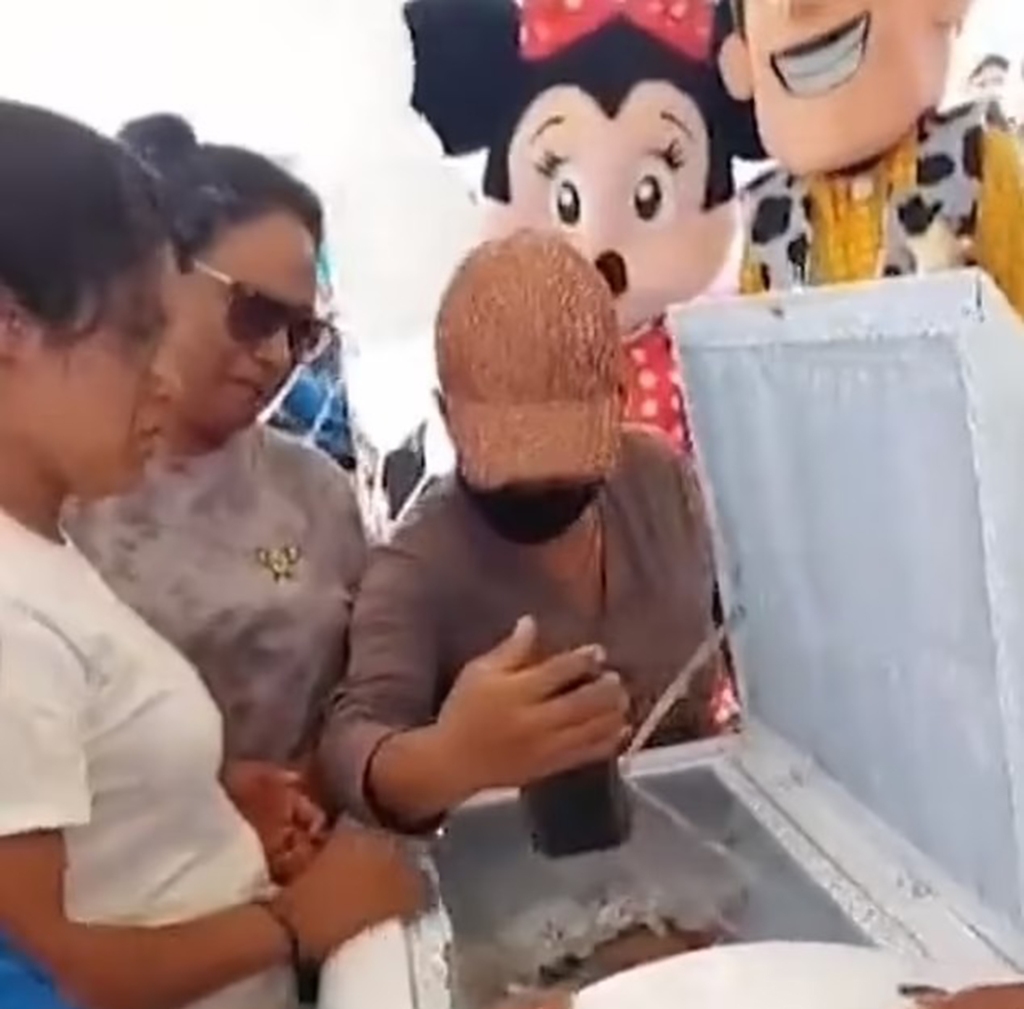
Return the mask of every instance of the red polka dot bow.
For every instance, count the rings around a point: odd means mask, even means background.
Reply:
[[[617,19],[622,18],[674,49],[695,60],[710,59],[714,20],[714,0],[522,0],[522,54],[528,60],[546,59]]]

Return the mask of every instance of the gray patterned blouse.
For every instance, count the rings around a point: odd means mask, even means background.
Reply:
[[[310,748],[332,690],[343,673],[347,632],[353,600],[366,560],[366,542],[355,496],[343,471],[325,455],[262,426],[245,431],[217,453],[151,472],[142,486],[127,497],[103,502],[68,518],[67,529],[77,545],[93,561],[117,593],[195,663],[224,714],[228,757],[282,761],[294,760]]]

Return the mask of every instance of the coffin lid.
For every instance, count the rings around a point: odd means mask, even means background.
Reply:
[[[1024,923],[1024,337],[1024,327],[994,286],[978,272],[965,272],[688,306],[673,317],[702,472],[716,529],[720,575],[727,607],[742,606],[746,616],[732,644],[749,714],[813,760],[867,808],[995,910]]]

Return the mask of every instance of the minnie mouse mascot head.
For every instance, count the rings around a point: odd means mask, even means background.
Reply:
[[[417,59],[413,105],[431,123],[449,155],[487,151],[483,190],[488,202],[488,230],[493,236],[523,227],[558,229],[600,268],[617,297],[620,321],[628,351],[628,420],[666,432],[681,448],[688,444],[676,358],[662,319],[666,306],[699,296],[719,276],[730,254],[737,229],[732,158],[762,156],[750,106],[729,96],[718,72],[720,46],[731,30],[729,5],[708,0],[504,0],[413,0],[405,9]]]

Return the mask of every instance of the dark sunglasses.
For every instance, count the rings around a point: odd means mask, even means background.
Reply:
[[[310,311],[263,292],[199,261],[192,264],[194,269],[224,286],[228,293],[227,326],[232,339],[241,345],[251,348],[258,346],[282,331],[286,333],[289,348],[295,363],[305,363],[316,359],[338,336],[332,323]]]

